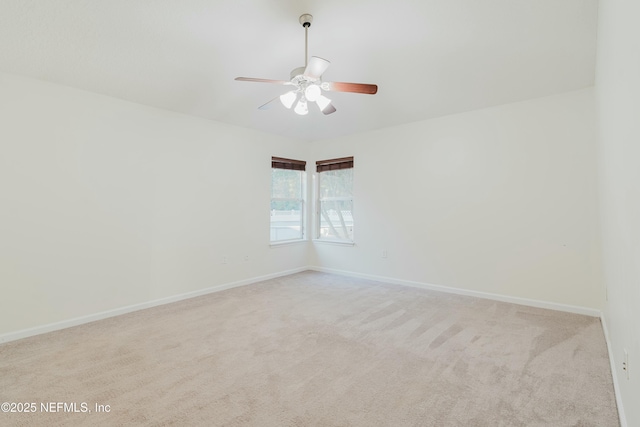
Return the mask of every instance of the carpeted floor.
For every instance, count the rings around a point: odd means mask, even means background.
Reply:
[[[600,321],[595,318],[314,272],[305,272],[0,345],[0,401],[27,404],[35,413],[0,413],[0,425],[112,425],[319,426],[619,426],[607,352]]]

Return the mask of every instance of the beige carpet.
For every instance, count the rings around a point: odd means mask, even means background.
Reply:
[[[314,272],[306,272],[0,345],[0,402],[36,403],[36,414],[0,413],[0,425],[113,425],[338,426],[619,426],[606,346],[599,319]],[[65,412],[57,403],[76,403],[76,412]],[[95,404],[108,405],[110,412],[95,413]],[[43,405],[63,412],[42,412]]]

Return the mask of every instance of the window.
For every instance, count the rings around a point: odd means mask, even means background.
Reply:
[[[270,241],[273,243],[300,240],[304,238],[304,178],[306,161],[301,161],[276,157],[272,157],[271,186]]]
[[[318,228],[317,235],[318,239],[342,242],[353,242],[353,230],[354,226],[353,209],[353,157],[316,161],[318,181],[317,222]]]

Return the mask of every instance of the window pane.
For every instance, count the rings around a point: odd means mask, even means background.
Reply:
[[[271,216],[270,239],[272,241],[290,240],[303,238],[302,231],[302,201],[298,200],[271,200]]]
[[[303,216],[304,210],[304,193],[303,184],[305,172],[303,170],[283,169],[273,166],[274,161],[284,159],[272,157],[271,182],[270,230],[270,241],[275,242],[293,240],[299,240],[304,238]],[[292,160],[292,162],[303,163],[305,162]]]
[[[353,199],[344,199],[342,200],[334,200],[320,201],[320,223],[319,238],[325,238],[347,240],[353,240]]]
[[[339,170],[329,171],[319,173],[319,194],[320,198],[333,197],[352,197],[353,179],[353,168]]]
[[[272,168],[272,185],[271,198],[281,198],[302,199],[302,172],[300,171],[280,169]]]

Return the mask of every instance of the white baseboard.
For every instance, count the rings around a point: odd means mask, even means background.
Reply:
[[[586,315],[594,317],[601,317],[601,311],[594,309],[529,299],[482,292],[412,281],[335,269],[313,266],[309,266],[251,278],[229,283],[214,286],[200,290],[181,294],[84,316],[0,335],[0,343],[11,341],[82,324],[152,307],[170,303],[228,289],[309,270],[362,278],[382,282],[456,294],[476,297],[548,309]]]
[[[312,266],[310,270],[361,278],[387,283],[407,286],[437,291],[505,302],[534,307],[585,315],[593,317],[601,317],[601,311],[596,309],[531,299],[496,294],[437,285],[426,283],[360,273],[349,271]]]
[[[4,334],[0,335],[0,343],[4,343],[45,333],[80,325],[136,311],[179,301],[208,294],[251,284],[308,270],[308,268],[304,267],[242,280],[224,284],[217,285],[207,288],[141,303],[70,319]]]
[[[603,330],[608,352],[610,363],[611,373],[613,381],[614,389],[620,422],[621,427],[627,427],[626,416],[624,410],[623,403],[621,398],[620,385],[618,379],[616,364],[612,350],[611,342],[610,342],[608,329],[605,317],[603,312],[600,317]]]

